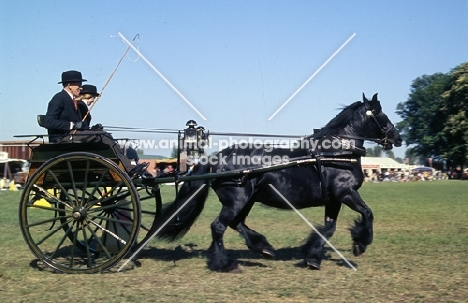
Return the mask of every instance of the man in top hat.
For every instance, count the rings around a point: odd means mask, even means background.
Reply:
[[[44,127],[47,128],[50,142],[56,142],[69,134],[70,130],[82,130],[88,128],[86,121],[82,121],[82,116],[79,110],[77,101],[75,99],[80,95],[82,83],[88,80],[82,78],[81,72],[73,70],[62,72],[61,79],[63,80],[57,84],[62,84],[63,88],[62,90],[53,96],[48,105],[47,111],[43,123]]]

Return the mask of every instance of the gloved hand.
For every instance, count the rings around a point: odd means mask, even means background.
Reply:
[[[74,122],[73,125],[73,129],[78,130],[83,130],[88,128],[88,126],[86,122],[80,121],[78,122]]]
[[[93,130],[103,130],[103,128],[102,124],[99,123],[94,125],[90,128]]]

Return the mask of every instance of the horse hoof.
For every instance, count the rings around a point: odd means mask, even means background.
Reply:
[[[266,258],[273,259],[275,258],[275,255],[273,251],[267,249],[264,249],[261,251],[261,255]]]
[[[320,270],[320,263],[319,263],[315,261],[310,260],[306,261],[306,264],[307,268],[311,269],[312,270]]]
[[[218,262],[221,260],[208,260],[207,263],[208,268],[213,271],[227,273],[240,272],[238,264],[235,260],[229,259],[231,260],[222,260],[225,262]]]
[[[353,254],[354,256],[358,256],[362,255],[365,251],[365,247],[361,245],[354,243],[356,244],[353,244],[352,248]]]
[[[222,269],[224,270],[220,270],[220,272],[233,273],[240,273],[241,271],[238,264],[235,260],[229,260],[228,264]]]

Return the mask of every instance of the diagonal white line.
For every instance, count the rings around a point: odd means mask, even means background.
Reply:
[[[286,199],[272,184],[268,184],[295,212],[322,238],[343,260],[355,271],[357,271],[357,270],[340,252],[329,242],[327,238],[323,236],[323,234],[318,231],[298,210],[293,206],[291,202]]]
[[[292,99],[316,76],[340,51],[356,36],[356,33],[353,33],[332,55],[321,65],[317,71],[308,78],[306,82],[299,87],[293,94],[291,97],[290,97],[277,109],[275,113],[268,118],[268,120],[272,120]]]
[[[191,197],[176,210],[176,212],[169,217],[163,225],[159,228],[141,245],[139,249],[134,252],[127,260],[117,271],[120,272],[142,249],[160,232],[177,214],[195,197],[200,191],[202,189],[207,185],[203,184]]]
[[[177,94],[199,115],[203,120],[207,120],[203,114],[180,92],[159,70],[144,56],[141,53],[137,48],[135,48],[133,44],[132,44],[119,32],[118,34],[125,42],[129,46],[153,69]]]

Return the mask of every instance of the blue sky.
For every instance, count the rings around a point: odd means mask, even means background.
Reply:
[[[132,50],[127,54],[92,112],[93,122],[107,125],[152,128],[183,129],[187,120],[193,119],[210,131],[281,134],[311,134],[313,128],[322,127],[338,113],[340,107],[361,99],[363,91],[369,97],[378,92],[384,110],[395,124],[401,119],[395,113],[397,103],[407,100],[411,83],[417,77],[438,72],[445,73],[468,59],[468,1],[458,1],[152,1],[30,1],[0,0],[0,140],[14,140],[13,135],[45,133],[36,123],[36,115],[45,113],[49,101],[62,87],[57,84],[63,71],[73,69],[80,70],[89,83],[97,86],[100,92],[127,48],[118,33],[131,40],[138,34],[138,49],[208,120],[203,120],[149,65]],[[267,119],[353,34],[354,38],[272,119]],[[129,136],[139,139],[159,139],[172,137],[158,134],[114,133],[115,137]],[[395,148],[395,154],[402,157],[404,149]]]

